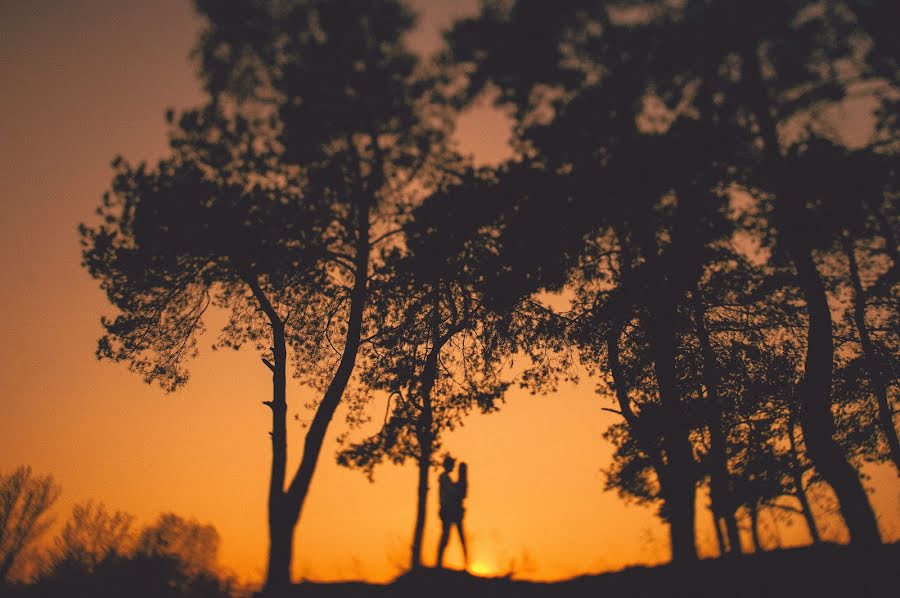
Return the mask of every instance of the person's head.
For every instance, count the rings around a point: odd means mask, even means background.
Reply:
[[[443,463],[443,467],[446,472],[452,471],[455,465],[455,459],[448,454],[444,458]]]
[[[467,472],[467,463],[463,462],[462,461],[459,465],[459,473],[464,476]]]

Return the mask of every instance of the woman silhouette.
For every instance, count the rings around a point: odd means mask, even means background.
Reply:
[[[467,463],[460,463],[457,481],[453,481],[450,476],[456,461],[449,455],[444,458],[443,464],[444,470],[439,478],[440,514],[442,525],[442,531],[439,545],[437,561],[437,568],[443,568],[443,557],[449,538],[451,527],[456,527],[459,536],[463,551],[465,566],[468,567],[468,560],[467,547],[463,525],[464,508],[463,503],[467,493]]]

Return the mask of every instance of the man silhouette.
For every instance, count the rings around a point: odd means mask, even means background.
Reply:
[[[458,479],[455,483],[450,477],[455,465],[455,459],[448,455],[444,457],[443,466],[444,470],[439,477],[440,516],[442,524],[442,531],[439,544],[437,560],[437,568],[443,568],[443,557],[449,538],[451,527],[456,527],[462,547],[466,568],[468,564],[467,548],[462,520],[464,513],[463,503],[467,490],[467,470],[464,462],[460,466]]]

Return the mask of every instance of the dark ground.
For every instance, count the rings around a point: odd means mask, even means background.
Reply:
[[[484,578],[457,571],[439,571],[428,569],[405,574],[386,586],[359,582],[298,584],[282,598],[444,598],[548,598],[552,597],[633,598],[719,598],[742,597],[784,598],[851,598],[900,596],[900,542],[866,550],[837,545],[774,551],[734,558],[704,560],[690,565],[667,565],[655,567],[633,567],[618,572],[585,576],[553,583],[521,581],[508,578]],[[124,560],[103,574],[53,578],[31,586],[0,586],[0,598],[226,598],[231,594],[214,579],[194,581],[187,587],[172,584],[179,579],[167,569],[154,568],[151,563]]]
[[[562,596],[612,598],[688,597],[692,598],[759,597],[773,598],[880,597],[900,596],[900,544],[896,543],[869,550],[864,550],[837,545],[774,551],[732,559],[709,559],[690,565],[629,568],[618,572],[585,576],[554,583],[519,581],[506,578],[482,578],[455,571],[437,571],[429,569],[403,575],[387,586],[362,583],[305,583],[297,585],[291,597],[365,598],[382,597],[538,598]]]

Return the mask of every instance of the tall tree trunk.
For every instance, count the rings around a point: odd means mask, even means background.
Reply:
[[[812,544],[815,545],[821,544],[822,540],[814,517],[806,490],[803,484],[803,474],[799,469],[795,469],[792,473],[797,490],[797,497],[801,507],[801,512],[807,525],[808,530],[810,534]]]
[[[629,395],[629,385],[620,359],[619,342],[623,327],[623,318],[619,315],[614,314],[604,337],[607,353],[608,364],[613,381],[614,392],[622,415],[641,448],[648,456],[661,486],[666,474],[664,459],[657,447],[655,431],[646,429],[638,414],[634,412]],[[620,276],[620,284],[629,279],[630,275],[630,263],[626,248],[625,236],[622,230],[617,228],[615,232],[619,241],[621,269]]]
[[[740,531],[736,515],[736,507],[733,502],[732,505],[722,516],[724,520],[729,541],[730,548],[732,553],[738,555],[744,554],[741,542]]]
[[[621,321],[617,319],[611,325],[605,336],[605,341],[610,372],[612,376],[615,395],[620,408],[620,412],[628,424],[640,447],[648,456],[658,480],[662,480],[665,474],[664,462],[655,442],[655,437],[652,432],[648,433],[637,415],[632,408],[628,388],[620,358],[618,342],[622,329]]]
[[[650,343],[662,409],[667,422],[662,438],[667,459],[664,476],[660,479],[670,531],[672,562],[694,561],[697,557],[695,535],[695,466],[688,426],[684,419],[683,407],[675,377],[675,331],[673,326],[676,314],[666,281],[659,281],[663,291],[651,300],[650,330]]]
[[[719,376],[717,364],[705,323],[703,302],[699,288],[696,284],[692,294],[693,312],[697,336],[700,344],[703,363],[702,370],[703,383],[706,388],[709,413],[710,447],[708,456],[711,460],[710,477],[710,491],[713,502],[725,522],[728,535],[730,552],[734,554],[742,554],[739,531],[734,515],[736,503],[730,488],[730,476],[727,465],[727,455],[726,436],[722,415],[723,410],[722,399],[718,391]]]
[[[812,257],[812,246],[807,233],[808,220],[805,202],[785,188],[786,176],[776,126],[755,45],[750,45],[743,53],[743,70],[764,145],[770,188],[776,195],[775,216],[779,238],[796,270],[797,284],[806,302],[808,318],[807,347],[803,379],[800,386],[801,426],[810,458],[821,475],[832,487],[837,497],[841,513],[850,531],[851,544],[874,545],[881,542],[876,518],[858,474],[835,439],[835,424],[830,396],[832,376],[833,349],[832,320],[825,289]]]
[[[432,392],[437,379],[440,353],[444,345],[468,324],[464,319],[453,323],[444,335],[440,335],[440,298],[436,289],[434,291],[431,318],[432,345],[424,363],[418,391],[421,403],[421,410],[416,425],[416,434],[420,452],[418,464],[417,510],[411,552],[411,568],[416,569],[422,566],[422,550],[427,504],[429,473],[434,448],[435,434],[433,427],[433,415]]]
[[[284,323],[255,277],[248,277],[247,281],[262,310],[268,318],[272,334],[272,344],[273,363],[263,360],[272,372],[272,400],[264,402],[272,411],[271,450],[272,454],[268,500],[269,551],[265,588],[268,592],[282,590],[290,586],[290,567],[296,519],[286,507],[284,488],[286,465],[286,367],[287,355]]]
[[[894,422],[892,409],[887,396],[887,382],[876,350],[871,339],[865,317],[866,304],[864,291],[861,282],[853,243],[848,234],[845,233],[842,238],[843,248],[848,259],[850,278],[854,292],[853,297],[853,306],[854,320],[861,344],[865,364],[876,399],[878,408],[878,419],[888,445],[891,457],[894,463],[899,477],[900,475],[900,442]]]
[[[284,490],[286,459],[286,350],[283,326],[274,327],[273,399],[271,405],[272,413],[272,461],[268,502],[269,546],[269,559],[266,580],[266,590],[279,590],[290,586],[290,571],[294,534],[297,518],[288,507]]]
[[[693,476],[693,456],[691,452],[689,466],[684,466],[685,459],[676,457],[674,464],[671,458],[667,464],[657,449],[653,438],[649,437],[638,415],[632,410],[628,393],[628,387],[620,361],[618,347],[618,339],[622,327],[615,322],[606,336],[608,359],[614,384],[616,396],[622,414],[642,448],[648,455],[658,479],[666,513],[665,518],[669,525],[672,560],[679,562],[689,561],[697,559],[694,531],[694,510],[695,488],[693,477],[688,479],[688,475]],[[676,450],[683,448],[671,441],[672,436],[666,436],[670,439],[664,443],[664,450],[671,455],[670,446]],[[688,441],[688,452],[691,447]]]
[[[668,256],[661,256],[653,223],[640,223],[631,231],[635,236],[637,245],[645,255],[644,274],[638,282],[644,295],[642,302],[647,311],[648,352],[653,364],[661,410],[661,429],[657,430],[664,457],[661,461],[660,492],[664,502],[665,517],[669,525],[671,556],[673,562],[686,562],[697,560],[695,528],[696,469],[690,437],[690,427],[686,419],[676,374],[676,328],[678,295],[675,265],[666,263]],[[672,235],[681,242],[680,231]],[[678,213],[684,221],[684,211]],[[693,264],[679,264],[684,268]]]
[[[356,206],[357,231],[354,282],[350,295],[350,306],[344,347],[338,367],[322,399],[306,434],[301,462],[287,490],[282,490],[285,476],[286,448],[284,386],[285,368],[276,363],[273,372],[277,381],[273,385],[279,395],[273,401],[273,460],[269,502],[270,550],[266,581],[264,587],[267,592],[278,593],[290,585],[290,572],[293,550],[293,534],[307,496],[328,427],[351,376],[360,345],[363,313],[367,298],[368,271],[370,250],[369,225],[371,198],[364,196]]]
[[[841,512],[850,532],[851,543],[865,545],[879,544],[881,540],[876,518],[857,471],[852,466],[835,438],[836,427],[831,407],[830,393],[833,352],[833,342],[830,311],[824,287],[809,252],[796,251],[793,260],[798,272],[798,280],[806,298],[809,317],[808,346],[805,364],[805,371],[800,390],[801,409],[800,422],[809,456],[822,476],[832,487],[837,495]]]
[[[739,528],[735,514],[735,510],[730,506],[725,506],[717,505],[715,501],[712,497],[712,489],[710,489],[711,495],[711,505],[715,518],[717,535],[721,535],[722,531],[720,526],[724,526],[727,541],[726,550],[721,554],[729,553],[739,555],[744,552],[741,545]]]
[[[284,505],[283,496],[278,507],[270,504],[269,511],[269,554],[264,592],[277,595],[289,588],[291,584],[290,572],[293,553],[293,542],[297,519],[291,515]]]
[[[350,295],[350,305],[344,346],[339,364],[333,377],[325,392],[304,439],[304,449],[300,464],[287,492],[289,508],[299,516],[308,493],[328,427],[352,375],[361,340],[363,314],[367,299],[368,268],[370,251],[369,222],[371,199],[365,198],[357,207],[357,236],[355,263],[355,279]]]
[[[726,556],[729,552],[729,548],[726,543],[725,537],[722,531],[722,520],[719,515],[715,506],[711,500],[710,505],[710,511],[712,518],[720,558]]]
[[[811,507],[803,480],[804,471],[801,465],[795,435],[795,424],[793,412],[789,418],[788,427],[788,435],[791,454],[790,473],[795,486],[795,492],[801,507],[801,512],[807,525],[811,538],[812,544],[821,544],[821,537]]]
[[[422,567],[422,554],[423,540],[427,509],[427,500],[429,488],[429,473],[432,459],[434,438],[431,393],[437,373],[437,358],[440,349],[434,346],[427,359],[423,374],[423,379],[420,389],[421,410],[417,424],[416,434],[420,452],[418,464],[417,506],[411,553],[411,568],[416,569]]]
[[[422,567],[422,554],[424,533],[427,509],[427,501],[429,490],[429,476],[431,461],[431,451],[425,451],[420,457],[418,461],[418,474],[416,514],[413,537],[411,552],[411,569],[415,570]]]
[[[759,510],[757,502],[751,502],[748,507],[751,523],[751,537],[752,539],[754,552],[764,552],[765,550],[762,545],[759,530]]]

